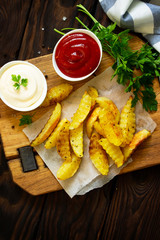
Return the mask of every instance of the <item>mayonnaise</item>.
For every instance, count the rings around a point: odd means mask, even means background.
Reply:
[[[39,100],[42,95],[44,88],[44,77],[40,70],[33,65],[26,62],[22,62],[16,63],[16,61],[13,65],[7,66],[9,67],[5,69],[0,76],[0,94],[3,99],[9,104],[17,108],[25,108],[29,107],[33,105]],[[12,79],[12,75],[21,76],[21,79],[24,78],[28,79],[28,83],[26,87],[25,88],[22,84],[18,90],[13,86],[15,83]]]

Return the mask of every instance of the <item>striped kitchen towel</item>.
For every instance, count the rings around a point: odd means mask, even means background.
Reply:
[[[160,52],[160,0],[142,0],[144,1],[136,0],[99,0],[100,3],[103,9],[109,18],[119,26],[122,28],[126,28],[142,34],[147,40],[156,50]]]

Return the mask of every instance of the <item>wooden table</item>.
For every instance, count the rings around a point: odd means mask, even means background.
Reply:
[[[75,239],[160,239],[160,179],[159,175],[160,167],[159,165],[149,168],[121,175],[116,177],[108,184],[101,188],[90,192],[83,196],[76,196],[71,200],[63,190],[38,196],[33,196],[27,193],[14,183],[3,153],[2,145],[1,144],[0,173],[0,239],[4,240],[11,239]],[[24,60],[52,53],[53,48],[60,36],[54,32],[54,28],[60,29],[64,27],[79,27],[79,25],[75,20],[75,16],[79,15],[84,22],[88,23],[87,18],[83,14],[77,13],[76,4],[82,3],[102,24],[107,26],[110,22],[104,13],[98,1],[76,1],[71,0],[63,1],[34,1],[28,0],[4,1],[0,0],[0,33],[0,66],[11,60],[18,59]]]

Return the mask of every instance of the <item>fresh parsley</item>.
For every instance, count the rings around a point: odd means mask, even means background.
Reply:
[[[117,76],[117,82],[122,85],[126,86],[126,92],[132,91],[134,94],[134,98],[132,102],[132,106],[135,106],[138,100],[142,100],[143,108],[147,111],[156,111],[158,103],[157,104],[156,95],[153,88],[153,82],[154,78],[160,76],[160,60],[159,53],[155,51],[152,47],[146,44],[138,51],[132,50],[129,45],[129,41],[132,37],[128,34],[130,30],[125,30],[117,34],[113,32],[116,27],[116,23],[112,24],[107,27],[105,27],[98,22],[87,10],[82,4],[77,5],[79,11],[83,12],[91,18],[94,23],[93,27],[90,30],[77,16],[76,18],[83,27],[87,29],[92,31],[99,39],[102,45],[103,51],[107,53],[114,58],[115,61],[112,67],[114,71],[113,77]],[[141,76],[135,74],[135,69],[140,70],[141,72]],[[55,29],[55,31],[64,35],[64,33]],[[67,28],[61,30],[67,30]]]
[[[21,119],[20,120],[19,126],[21,126],[27,124],[28,125],[32,123],[32,119],[33,115],[22,115]]]
[[[21,85],[25,87],[27,87],[28,83],[28,79],[26,78],[22,78],[22,80],[20,75],[15,76],[17,75],[12,74],[11,77],[12,77],[12,81],[16,82],[12,85],[14,86],[16,90],[19,90]]]

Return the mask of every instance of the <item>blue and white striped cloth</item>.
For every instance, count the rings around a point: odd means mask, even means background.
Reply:
[[[119,26],[122,28],[126,28],[142,34],[153,47],[159,52],[160,52],[160,0],[141,0],[143,1],[137,0],[99,0],[100,3],[103,9],[109,18]]]

